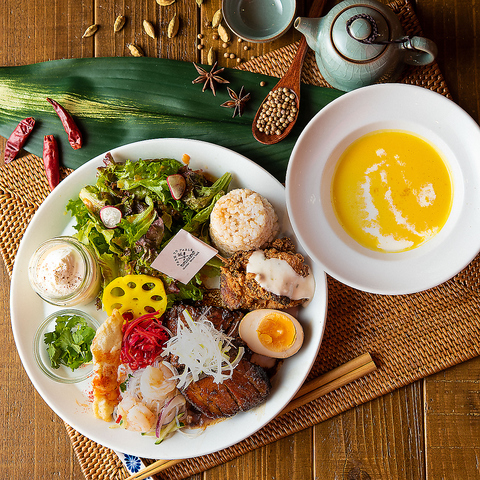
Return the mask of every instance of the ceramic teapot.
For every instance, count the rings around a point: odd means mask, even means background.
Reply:
[[[395,13],[387,6],[375,0],[345,0],[337,5],[323,18],[308,18],[300,17],[295,20],[294,27],[304,35],[309,46],[315,51],[316,59],[320,72],[326,81],[333,87],[343,91],[347,91],[378,82],[392,82],[397,80],[405,64],[416,65],[426,65],[434,61],[438,50],[435,43],[425,38],[416,36],[410,37],[404,36],[402,27]]]

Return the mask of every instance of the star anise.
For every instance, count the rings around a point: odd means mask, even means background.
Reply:
[[[196,79],[191,82],[194,84],[204,82],[204,85],[201,92],[204,92],[208,85],[210,87],[214,95],[216,95],[216,89],[215,82],[225,84],[230,82],[217,75],[225,69],[223,68],[216,70],[217,62],[215,62],[212,67],[208,73],[206,70],[194,63],[193,63],[199,75]]]
[[[227,90],[231,99],[231,100],[225,102],[221,105],[222,107],[235,108],[232,116],[233,119],[237,114],[241,117],[246,103],[250,98],[250,93],[243,95],[244,90],[244,86],[242,86],[238,95],[234,92],[231,88],[227,87]]]

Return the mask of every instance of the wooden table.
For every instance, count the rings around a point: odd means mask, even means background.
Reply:
[[[288,479],[397,480],[480,479],[480,452],[480,357],[432,376],[351,410],[319,425],[257,450],[229,463],[196,476],[194,480],[235,479]],[[206,62],[210,46],[214,47],[220,65],[229,67],[299,39],[293,30],[272,44],[231,43],[224,49],[222,42],[213,38],[210,23],[214,12],[220,7],[220,0],[206,0],[199,8],[194,0],[177,0],[173,6],[161,7],[152,0],[0,0],[0,63],[5,66],[18,65],[63,58],[130,55],[126,45],[133,42],[142,47],[147,56]],[[14,345],[9,318],[9,278],[2,264],[0,268],[0,306],[1,310],[0,337],[3,341],[0,365],[0,430],[3,436],[1,451],[1,479],[84,479],[61,420],[53,413],[36,392],[23,369]],[[480,117],[480,6],[469,0],[416,0],[416,10],[426,36],[434,40],[439,48],[438,62],[455,101],[478,122]],[[166,26],[175,12],[180,16],[181,24],[178,36],[171,40],[166,37]],[[122,14],[128,18],[121,33],[113,34],[113,24],[116,16]],[[144,33],[141,22],[148,20],[156,27],[157,39],[152,39]],[[94,37],[81,39],[85,29],[94,22],[101,26]],[[6,141],[0,138],[1,159]],[[301,15],[308,5],[299,5],[298,10]]]

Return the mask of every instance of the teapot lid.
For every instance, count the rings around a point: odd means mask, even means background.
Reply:
[[[366,6],[354,6],[341,11],[333,22],[331,30],[331,38],[334,46],[340,54],[349,60],[361,62],[372,60],[383,52],[387,48],[385,44],[368,43],[375,38],[378,42],[390,40],[390,30],[388,22],[380,11]]]

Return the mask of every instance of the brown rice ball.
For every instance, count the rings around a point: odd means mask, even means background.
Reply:
[[[236,189],[221,197],[215,204],[210,217],[210,233],[213,243],[223,255],[228,256],[238,251],[257,249],[266,243],[272,241],[278,233],[278,218],[270,202],[259,194],[249,189]]]

